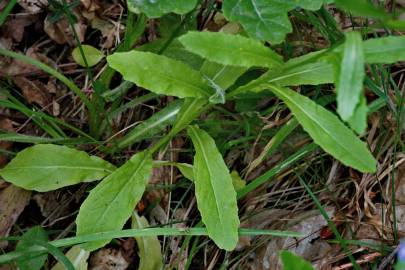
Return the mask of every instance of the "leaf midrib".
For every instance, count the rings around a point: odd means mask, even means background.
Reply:
[[[311,117],[298,103],[294,102],[294,100],[289,98],[287,94],[286,96],[282,91],[281,89],[277,89],[277,88],[271,85],[270,88],[276,89],[276,92],[280,93],[286,99],[290,102],[292,103],[298,108],[309,118],[317,124],[326,134],[330,134],[316,119],[316,118]],[[357,155],[353,155],[349,154],[353,151],[350,151],[343,145],[339,143],[339,140],[338,140],[332,135],[329,136],[339,145],[351,156],[355,158],[355,160],[358,160],[361,165],[362,163],[365,168],[369,167],[366,165],[368,164],[364,164],[361,159],[357,159]]]
[[[201,153],[207,166],[207,170],[208,170],[210,176],[209,183],[214,195],[215,200],[215,204],[216,208],[215,209],[217,213],[217,215],[221,224],[225,224],[224,223],[220,214],[217,197],[215,190],[213,187],[211,179],[213,174],[212,173],[209,165],[208,159],[204,150],[203,144],[197,132],[196,132],[194,127],[191,127],[192,132],[193,132],[196,139],[199,145],[200,150],[201,148]],[[195,179],[195,183],[197,180],[198,179]]]

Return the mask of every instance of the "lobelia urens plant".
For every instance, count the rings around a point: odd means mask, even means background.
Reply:
[[[318,146],[345,165],[366,173],[375,173],[377,163],[367,146],[356,134],[362,134],[366,131],[368,109],[363,86],[366,64],[388,64],[405,59],[405,37],[384,37],[363,40],[362,35],[354,31],[346,32],[343,44],[285,61],[277,52],[269,48],[262,40],[278,43],[292,30],[286,13],[298,7],[313,10],[333,1],[246,1],[247,5],[241,5],[243,1],[223,0],[223,14],[230,20],[240,22],[251,38],[242,35],[219,32],[200,32],[190,31],[176,39],[186,51],[205,59],[199,71],[183,62],[155,53],[138,50],[114,53],[106,58],[109,66],[120,73],[126,81],[131,82],[156,94],[178,97],[162,113],[151,116],[166,124],[173,123],[170,132],[148,149],[137,153],[118,168],[103,159],[69,147],[50,144],[40,144],[24,149],[4,168],[0,170],[0,175],[7,181],[26,189],[44,192],[83,182],[103,179],[90,193],[82,205],[76,220],[78,236],[102,232],[121,230],[132,214],[133,210],[145,191],[153,166],[165,165],[154,162],[153,155],[181,131],[186,129],[195,151],[193,164],[175,164],[185,176],[193,181],[198,208],[209,236],[221,249],[232,250],[237,246],[239,224],[237,200],[259,183],[235,191],[231,175],[213,138],[205,131],[192,123],[202,113],[210,109],[213,105],[240,99],[248,92],[267,92],[282,101],[294,116],[296,123],[300,124]],[[132,0],[130,5],[134,11],[140,11],[151,17],[159,17],[169,12],[184,14],[193,9],[199,1],[158,1]],[[289,87],[293,86],[335,84],[338,116],[319,104]],[[248,71],[254,68],[264,70],[263,75],[235,87],[235,82]],[[131,134],[131,144],[135,137],[141,141],[149,126],[140,124]],[[111,241],[107,239],[85,243],[82,247],[91,251],[99,248]],[[111,152],[115,152],[129,145],[129,141],[121,140]],[[344,8],[350,6],[347,1],[335,1],[338,6]],[[373,9],[377,17],[381,14]]]

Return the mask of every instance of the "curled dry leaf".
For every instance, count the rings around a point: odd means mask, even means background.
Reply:
[[[8,236],[13,226],[21,213],[29,202],[31,196],[31,192],[25,190],[20,188],[13,185],[9,185],[8,187],[0,191],[0,237],[4,237]],[[8,243],[5,241],[0,241],[0,248],[4,248]]]

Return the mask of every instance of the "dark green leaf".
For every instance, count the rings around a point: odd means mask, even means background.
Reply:
[[[223,0],[223,10],[224,14],[229,20],[241,23],[251,37],[261,40],[268,40],[274,43],[279,43],[283,41],[286,34],[291,32],[292,28],[287,12],[297,7],[314,10],[319,9],[324,2],[329,2],[326,0],[246,0],[242,1],[238,0]]]
[[[16,251],[23,251],[33,245],[32,241],[40,241],[47,242],[48,238],[47,234],[41,226],[36,226],[31,228],[21,236],[22,240],[19,241],[16,247]],[[47,254],[40,255],[36,253],[32,253],[29,257],[26,257],[22,260],[17,260],[17,265],[20,270],[38,270],[42,268],[47,258]]]

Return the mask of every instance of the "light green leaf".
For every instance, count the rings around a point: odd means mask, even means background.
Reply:
[[[105,57],[103,53],[99,50],[89,45],[81,45],[82,49],[88,65],[90,67],[95,65],[98,63]],[[72,52],[72,56],[75,62],[81,66],[85,67],[86,65],[84,60],[82,57],[79,47],[76,47]]]
[[[25,189],[30,190],[34,190],[42,192],[53,190],[63,187],[76,184],[82,182],[88,182],[102,179],[116,169],[113,165],[95,156],[90,156],[85,152],[76,150],[68,147],[49,144],[40,144],[25,149],[18,153],[15,158],[2,169],[0,170],[0,174],[5,180]]]
[[[210,80],[218,86],[225,91],[227,89],[248,69],[244,67],[226,66],[213,62],[209,61],[205,61],[201,68],[201,73],[209,79],[206,80]]]
[[[336,78],[337,106],[337,111],[342,119],[346,121],[352,116],[360,100],[360,97],[363,92],[363,81],[365,76],[364,57],[362,43],[362,39],[360,33],[354,32],[350,32],[346,34],[346,40],[343,47],[342,56],[342,60],[338,68],[339,70],[338,78]]]
[[[88,269],[88,265],[87,260],[89,258],[90,252],[83,249],[78,245],[76,245],[69,249],[67,253],[65,254],[68,259],[69,259],[76,270],[86,270]],[[50,270],[65,270],[65,268],[63,264],[59,262]]]
[[[143,122],[136,126],[123,137],[117,141],[117,145],[118,149],[122,149],[150,136],[155,135],[164,130],[169,124],[173,123],[176,118],[176,116],[179,112],[182,105],[182,100],[175,100],[159,112],[155,113],[149,118]]]
[[[376,161],[367,148],[366,144],[363,142],[332,113],[308,98],[287,88],[283,88],[272,85],[268,85],[274,94],[284,101],[289,108],[303,127],[320,147],[347,166],[350,166],[362,172],[376,172]]]
[[[178,14],[184,14],[192,10],[197,4],[198,0],[127,0],[129,6],[137,8],[144,13],[150,18],[155,18],[160,17],[165,14],[172,12]]]
[[[286,34],[292,32],[292,27],[288,17],[288,12],[296,7],[301,7],[313,10],[319,9],[323,3],[329,1],[321,0],[247,0],[243,1],[239,0],[223,0],[223,10],[225,17],[231,21],[237,21],[242,24],[242,25],[251,37],[261,40],[268,40],[273,43],[281,43],[284,39]]]
[[[18,242],[16,247],[16,251],[23,251],[33,246],[33,244],[29,241],[40,241],[47,242],[48,238],[47,234],[41,226],[34,226],[22,235],[22,239]],[[17,265],[20,270],[38,270],[42,268],[47,258],[47,254],[39,255],[36,253],[32,253],[27,258],[21,259],[16,261]]]
[[[283,264],[283,270],[314,270],[313,266],[302,258],[298,256],[291,252],[285,250],[280,252],[280,256]]]
[[[176,134],[188,126],[194,119],[198,117],[200,113],[204,110],[205,106],[207,106],[207,101],[203,99],[200,99],[186,98],[181,108],[179,113],[177,115],[176,120],[174,124],[170,133],[174,135],[175,134]]]
[[[352,129],[357,133],[359,134],[363,134],[366,130],[367,126],[367,118],[368,110],[367,101],[364,95],[361,95],[359,104],[358,105],[355,110],[354,114],[347,120],[347,122]]]
[[[365,55],[366,63],[394,63],[400,61],[405,61],[405,36],[390,36],[386,37],[379,38],[369,39],[363,42],[363,46]]]
[[[192,140],[196,153],[194,159],[194,179],[197,205],[202,217],[203,222],[207,228],[208,234],[213,241],[222,249],[231,250],[235,248],[238,241],[238,233],[239,221],[236,194],[229,171],[220,153],[217,148],[213,139],[204,131],[194,126],[188,127],[188,133]]]
[[[246,186],[246,181],[241,178],[239,174],[236,170],[235,170],[231,172],[231,175],[232,181],[235,191],[237,191],[237,192],[242,189]]]
[[[147,52],[133,51],[121,53],[115,53],[107,57],[107,61],[111,67],[119,72],[123,75],[124,79],[135,83],[140,86],[158,94],[162,94],[166,95],[175,96],[182,98],[186,97],[207,98],[214,93],[200,73],[192,69],[184,63],[174,60],[164,56]]]
[[[192,181],[194,181],[194,173],[193,171],[194,169],[192,165],[185,163],[176,163],[175,165],[180,171],[183,176],[188,179]]]
[[[159,241],[156,236],[145,236],[143,237],[135,237],[138,246],[139,252],[140,261],[139,265],[138,270],[158,270],[162,269],[163,265],[163,257],[161,251],[161,246]],[[148,222],[145,217],[139,217],[135,211],[132,218],[132,229],[141,229],[150,227]]]
[[[77,226],[77,235],[82,235],[101,232],[120,230],[131,215],[136,203],[140,200],[145,189],[152,169],[152,156],[147,152],[140,152],[135,155],[123,165],[106,178],[92,190],[81,206],[76,222]],[[98,241],[85,244],[81,247],[90,251],[100,248],[110,241]]]
[[[280,66],[282,62],[282,57],[265,46],[259,41],[238,35],[227,34],[220,32],[201,32],[191,31],[179,38],[180,42],[186,47],[186,49],[211,61],[225,65],[245,67],[259,66],[266,67],[273,67]]]

